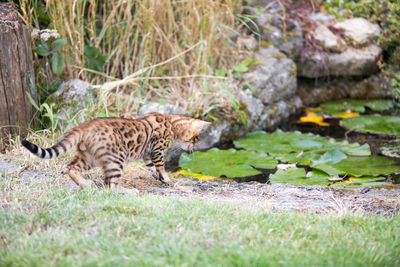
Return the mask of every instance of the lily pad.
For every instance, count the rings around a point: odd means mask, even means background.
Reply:
[[[392,159],[380,156],[372,156],[368,157],[349,157],[335,164],[321,163],[323,164],[314,164],[313,167],[314,168],[324,172],[332,176],[335,175],[349,175],[357,177],[364,176],[376,176],[395,173],[400,171],[400,160]]]
[[[252,151],[238,151],[234,149],[225,150],[221,150],[214,148],[204,152],[195,152],[191,154],[182,154],[179,163],[180,167],[194,173],[200,173],[204,175],[221,177],[224,176],[229,178],[250,176],[260,174],[261,172],[252,167],[257,167],[263,169],[271,169],[275,168],[279,161],[263,153]]]
[[[311,168],[312,167],[319,164],[334,164],[338,163],[343,160],[347,158],[347,157],[344,153],[337,149],[335,149],[330,151],[329,151],[324,154],[323,155],[313,159],[312,160],[310,164]]]
[[[336,149],[347,155],[370,155],[371,152],[368,144],[361,145],[357,143],[349,143],[346,141],[337,141],[332,138],[328,139],[315,134],[304,134],[297,131],[291,132],[285,132],[278,130],[273,133],[255,132],[247,135],[240,140],[234,141],[234,145],[239,148],[258,151],[265,152],[282,161],[292,163],[309,164],[310,160],[325,153]]]
[[[349,179],[342,182],[335,183],[330,186],[330,187],[334,188],[347,189],[365,187],[375,186],[382,185],[391,185],[391,183],[383,181],[384,177],[371,177],[365,176],[367,177],[354,178],[356,177],[350,177]]]
[[[289,168],[291,169],[283,170],[278,170],[275,174],[271,174],[270,177],[270,181],[272,184],[281,183],[287,183],[297,185],[326,185],[329,183],[325,175],[324,177],[318,176],[307,176],[305,170],[302,168]]]
[[[328,114],[332,114],[346,112],[354,112],[365,113],[367,107],[374,111],[381,112],[393,108],[393,101],[391,100],[378,99],[366,100],[342,99],[338,100],[332,101],[322,104],[320,106],[323,113]]]
[[[346,128],[350,129],[354,129],[358,131],[365,132],[397,135],[395,136],[400,137],[400,118],[394,116],[372,115],[363,115],[363,116],[352,118],[344,119],[341,121],[341,125]]]

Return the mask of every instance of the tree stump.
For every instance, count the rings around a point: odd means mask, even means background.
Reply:
[[[36,94],[34,82],[34,74],[32,52],[30,31],[28,26],[24,22],[13,3],[0,3],[0,151],[4,149],[4,141],[10,134],[24,136],[27,132],[27,127],[33,119],[34,112],[33,107],[28,97],[28,93],[36,102]]]

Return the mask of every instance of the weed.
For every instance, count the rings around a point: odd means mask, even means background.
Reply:
[[[136,99],[129,113],[133,115],[139,106],[150,98],[164,98],[170,103],[192,98],[197,100],[190,103],[179,103],[184,107],[190,107],[189,112],[214,104],[206,101],[226,102],[225,94],[221,93],[215,98],[207,97],[219,88],[220,84],[210,83],[215,89],[209,90],[203,87],[202,77],[211,80],[216,79],[208,77],[217,69],[227,69],[238,61],[238,54],[233,46],[229,45],[232,34],[238,34],[235,24],[235,18],[246,19],[233,15],[239,13],[241,6],[241,0],[215,1],[206,0],[172,1],[167,0],[155,1],[148,0],[132,1],[121,1],[117,0],[105,1],[31,1],[19,1],[24,18],[36,28],[47,27],[56,29],[67,42],[63,50],[65,57],[65,65],[64,78],[78,77],[91,83],[100,84],[121,79],[134,78],[112,89],[130,96],[132,92]],[[39,71],[38,84],[49,84],[53,82],[49,76]],[[168,62],[161,70],[157,67],[149,68],[174,57],[180,53],[180,57]],[[165,79],[152,79],[155,75],[165,77]],[[47,13],[47,17],[42,14],[43,6]],[[144,68],[140,75],[131,76]]]

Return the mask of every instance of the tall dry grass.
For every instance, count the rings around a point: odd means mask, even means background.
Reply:
[[[219,87],[229,87],[227,83],[213,76],[216,69],[229,69],[238,59],[238,54],[230,44],[235,25],[235,14],[240,13],[241,0],[122,0],[66,0],[62,1],[44,0],[50,19],[62,37],[69,42],[63,50],[67,60],[64,78],[78,78],[100,85],[128,77],[132,77],[121,83],[107,84],[106,88],[122,97],[130,96],[135,98],[126,112],[130,112],[151,98],[156,99],[166,99],[170,102],[192,110],[205,109],[214,103],[228,98]],[[102,72],[96,72],[86,68],[85,46],[95,46],[107,59]],[[37,0],[28,0],[21,3],[25,19],[31,22],[33,26],[38,27],[38,16],[33,7],[37,4]],[[166,64],[159,64],[174,57]]]

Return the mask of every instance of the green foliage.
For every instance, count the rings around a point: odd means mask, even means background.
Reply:
[[[251,151],[238,151],[234,149],[225,150],[221,150],[214,148],[206,152],[196,152],[189,154],[184,153],[180,158],[179,165],[191,172],[214,176],[223,176],[231,178],[238,177],[243,177],[262,173],[251,167],[253,166],[266,169],[273,169],[278,164],[277,160],[263,153]]]
[[[389,100],[379,99],[366,100],[352,99],[339,99],[341,100],[336,100],[324,103],[320,105],[323,113],[332,115],[336,113],[351,111],[353,112],[366,113],[366,107],[374,111],[381,112],[390,109],[394,107],[393,101]]]
[[[345,127],[349,129],[353,129],[358,131],[374,133],[379,133],[397,135],[395,136],[400,137],[400,118],[395,116],[373,115],[365,115],[357,117],[344,119],[340,122],[341,126]]]
[[[58,75],[57,76],[61,75],[64,69],[65,63],[64,55],[60,53],[56,52],[57,53],[53,53],[51,59],[52,70],[54,74]]]
[[[102,71],[105,63],[107,59],[107,57],[101,54],[96,47],[86,45],[85,48],[84,52],[85,58],[85,67],[91,69],[98,71]]]
[[[370,155],[371,153],[368,144],[361,145],[357,143],[349,143],[346,141],[337,141],[332,138],[328,139],[318,135],[310,134],[304,134],[297,131],[291,132],[284,132],[279,130],[272,133],[258,132],[250,133],[241,139],[233,142],[236,147],[251,150],[270,153],[279,159],[290,163],[304,163],[310,160],[316,156],[321,155],[329,151],[337,149],[346,154],[347,155]],[[300,151],[303,154],[299,155]],[[299,162],[296,159],[302,160]]]
[[[46,118],[50,123],[50,127],[52,131],[55,131],[57,129],[59,121],[55,116],[54,113],[54,104],[49,105],[46,103],[42,103],[39,107],[32,98],[30,94],[27,94],[27,96],[30,102],[34,107],[40,114],[43,118]],[[43,121],[40,122],[44,123]]]
[[[252,70],[255,66],[259,64],[255,58],[247,58],[243,60],[240,63],[233,67],[234,74],[235,76],[239,76],[243,74]]]
[[[53,73],[57,75],[57,76],[61,75],[64,69],[65,65],[65,60],[64,55],[59,51],[66,45],[67,41],[63,39],[57,39],[53,37],[48,38],[50,39],[41,39],[37,40],[37,44],[36,53],[41,56],[46,57],[52,56],[51,57],[51,65]]]
[[[306,185],[329,185],[333,177],[335,181],[346,181],[346,177],[358,177],[366,181],[361,180],[351,186],[366,186],[366,183],[371,183],[371,177],[396,173],[400,168],[400,161],[379,156],[372,156],[368,144],[362,145],[355,143],[350,144],[345,141],[341,142],[312,134],[303,134],[299,132],[283,132],[279,130],[273,133],[257,132],[248,134],[243,138],[234,142],[235,146],[244,150],[220,150],[215,148],[205,152],[196,152],[190,155],[183,154],[179,163],[181,167],[195,173],[200,173],[204,175],[232,177],[241,177],[260,174],[256,169],[278,169],[278,161],[297,165],[286,170],[279,170],[270,177],[272,184],[281,182]],[[297,164],[308,165],[312,170],[307,172]]]
[[[324,172],[332,176],[337,175],[343,175],[359,177],[364,176],[376,176],[394,173],[398,172],[400,169],[400,161],[381,156],[370,156],[368,157],[348,157],[334,164],[329,164],[328,162],[322,163],[316,162],[312,167],[316,169]]]

